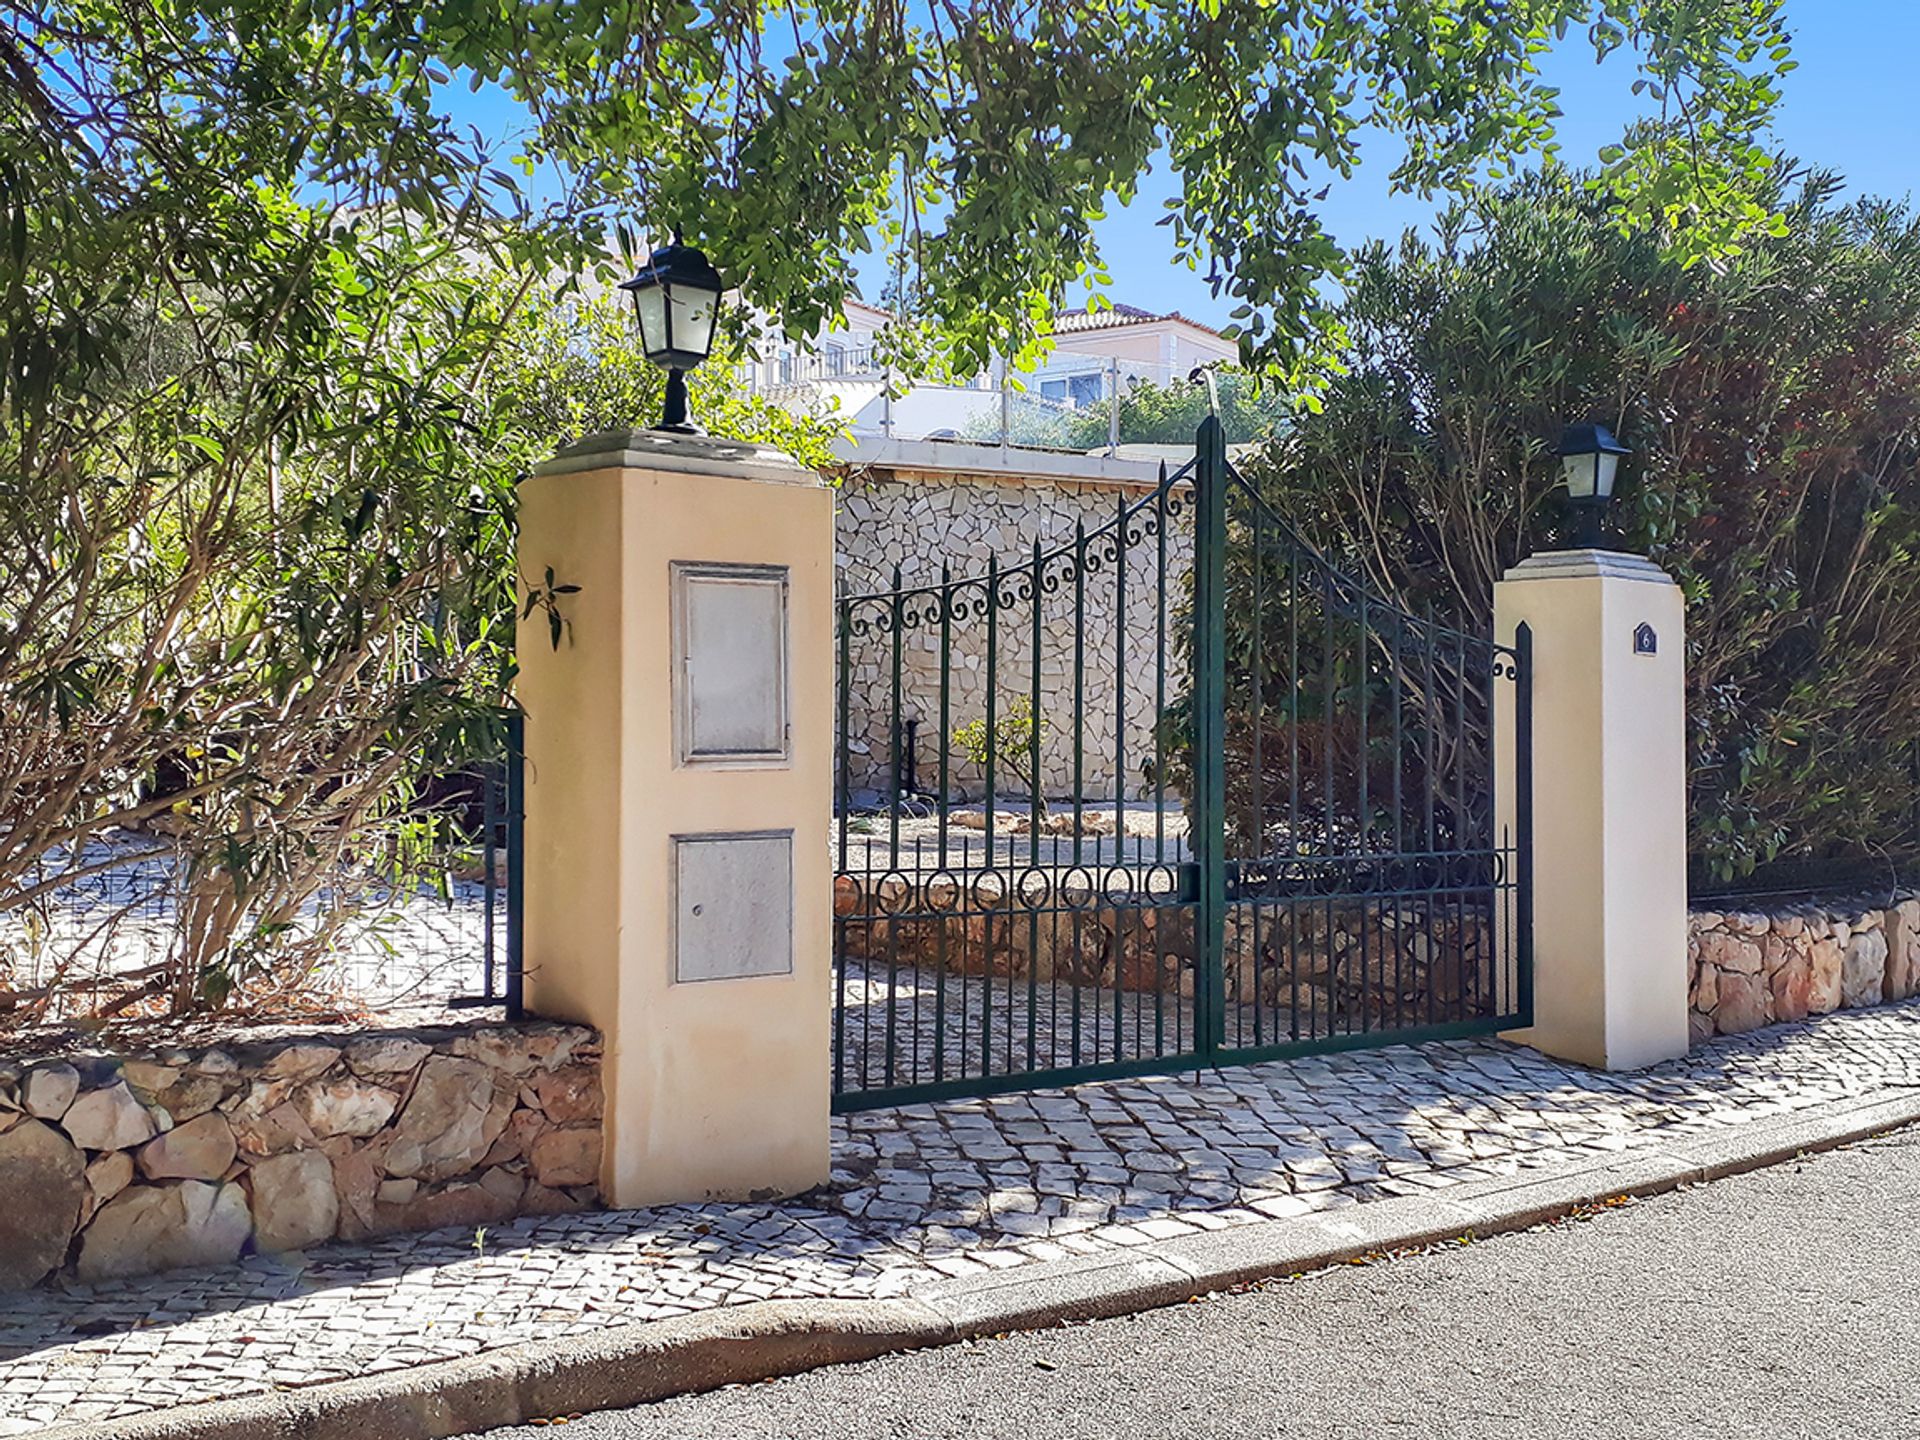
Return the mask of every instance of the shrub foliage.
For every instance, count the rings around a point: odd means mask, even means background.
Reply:
[[[117,172],[42,143],[38,166],[9,162],[29,137],[0,129],[0,354],[0,766],[0,1010],[37,1015],[85,980],[85,1008],[188,1011],[224,1003],[237,989],[256,1000],[298,995],[342,936],[445,863],[448,819],[425,782],[497,751],[511,684],[515,610],[529,589],[513,568],[513,484],[535,461],[587,431],[644,423],[658,411],[660,374],[645,363],[620,306],[554,283],[516,257],[512,233],[459,209],[332,205],[266,185],[232,187],[136,162]],[[137,967],[115,960],[113,907],[93,910],[88,932],[44,945],[74,884],[126,868],[132,833],[164,841],[168,938]],[[824,460],[819,426],[735,399],[717,362],[694,396],[710,423]]]
[[[1783,231],[1721,267],[1681,264],[1660,235],[1624,228],[1573,176],[1551,170],[1447,213],[1431,241],[1412,234],[1360,254],[1340,317],[1347,333],[1343,367],[1317,413],[1301,411],[1246,469],[1313,543],[1411,613],[1434,609],[1486,627],[1494,580],[1520,557],[1559,543],[1566,520],[1552,447],[1564,422],[1602,420],[1631,445],[1614,512],[1623,545],[1651,555],[1683,584],[1689,607],[1688,669],[1691,847],[1697,865],[1726,877],[1774,859],[1882,851],[1913,838],[1915,721],[1920,720],[1920,471],[1920,226],[1903,207],[1875,201],[1837,205],[1832,180],[1816,175],[1780,207]]]

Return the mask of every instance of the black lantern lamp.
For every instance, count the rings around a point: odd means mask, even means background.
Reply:
[[[649,361],[667,370],[667,385],[663,417],[655,429],[682,434],[700,434],[700,428],[689,421],[685,372],[701,364],[711,352],[720,300],[724,290],[722,278],[699,249],[682,244],[677,231],[671,244],[653,251],[646,267],[619,287],[632,293],[644,351]]]
[[[1599,548],[1604,545],[1603,520],[1610,504],[1620,458],[1632,452],[1602,424],[1582,424],[1565,426],[1558,452],[1568,493],[1576,515],[1575,548]]]

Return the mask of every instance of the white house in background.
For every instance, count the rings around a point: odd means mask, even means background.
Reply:
[[[968,382],[939,384],[890,376],[874,355],[874,342],[890,316],[880,308],[849,300],[843,308],[846,328],[827,332],[803,346],[775,337],[740,367],[741,379],[755,392],[794,406],[831,405],[845,418],[856,450],[869,441],[970,441],[995,445],[1046,429],[1047,420],[1102,406],[1128,385],[1143,382],[1164,385],[1186,377],[1196,366],[1235,359],[1238,346],[1211,328],[1174,312],[1159,315],[1127,304],[1096,312],[1062,312],[1051,327],[1056,347],[1036,372],[1007,374],[1004,361]]]
[[[1104,311],[1063,312],[1055,316],[1050,330],[1058,347],[1038,384],[1042,397],[1082,404],[1100,399],[1102,393],[1092,388],[1096,372],[1074,362],[1084,359],[1118,360],[1126,374],[1153,373],[1172,379],[1183,378],[1198,366],[1238,359],[1237,343],[1222,336],[1217,330],[1174,312],[1156,314],[1130,305],[1118,304]]]

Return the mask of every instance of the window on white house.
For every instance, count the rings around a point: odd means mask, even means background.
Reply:
[[[1104,396],[1104,376],[1100,371],[1062,377],[1041,379],[1040,390],[1042,398],[1074,408],[1080,408],[1098,404]]]

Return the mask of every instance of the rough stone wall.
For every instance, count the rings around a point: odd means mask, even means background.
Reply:
[[[1689,922],[1690,1035],[1694,1044],[1720,1034],[1735,1034],[1833,1011],[1903,999],[1920,992],[1920,898],[1900,898],[1889,905],[1809,904],[1763,911],[1694,911]]]
[[[1191,508],[1183,505],[1167,524],[1167,575],[1161,586],[1157,536],[1130,538],[1122,594],[1113,563],[1087,573],[1078,628],[1071,580],[1040,594],[1041,784],[1048,798],[1069,798],[1075,790],[1074,741],[1078,731],[1082,795],[1110,798],[1114,793],[1116,729],[1124,742],[1120,768],[1130,798],[1153,793],[1144,768],[1152,762],[1164,604],[1165,648],[1164,694],[1170,702],[1185,682],[1174,652],[1175,615],[1192,563]],[[1093,532],[1115,520],[1120,499],[1137,500],[1145,490],[1029,479],[897,477],[888,472],[869,472],[845,481],[836,517],[837,574],[842,595],[889,590],[895,565],[907,586],[939,584],[943,564],[956,578],[985,574],[990,558],[1009,571],[1031,574],[1034,543],[1046,550],[1074,541],[1076,523]],[[985,777],[951,745],[951,731],[985,715],[988,622],[976,614],[951,624],[948,734],[940,735],[940,629],[937,617],[904,630],[899,707],[902,719],[918,719],[917,772],[922,789],[935,788],[941,745],[949,747],[949,786],[978,799]],[[850,784],[869,801],[892,783],[892,636],[877,631],[849,639]],[[995,646],[1000,715],[1011,701],[1032,698],[1034,602],[1020,599],[998,610]],[[1078,726],[1073,723],[1075,629],[1085,649]],[[1025,793],[1023,783],[1003,773],[995,785],[1002,794]],[[1020,582],[1015,572],[1002,592]]]
[[[842,956],[909,972],[908,984],[925,989],[936,974],[1006,977],[1193,999],[1197,964],[1191,907],[1096,903],[1031,911],[1012,901],[998,908],[979,907],[982,892],[938,880],[919,890],[910,881],[883,879],[865,888],[855,876],[838,876],[834,887]],[[1223,938],[1226,996],[1230,1003],[1287,1009],[1339,1019],[1393,1017],[1396,1024],[1459,1020],[1499,1013],[1497,941],[1486,917],[1410,898],[1402,901],[1228,907]]]
[[[180,1267],[229,1263],[245,1252],[292,1252],[325,1241],[452,1225],[485,1225],[521,1215],[569,1212],[597,1206],[602,1106],[599,1040],[591,1030],[548,1022],[285,1038],[270,1042],[125,1055],[86,1053],[0,1063],[0,1291],[27,1288],[56,1276],[90,1282]]]

